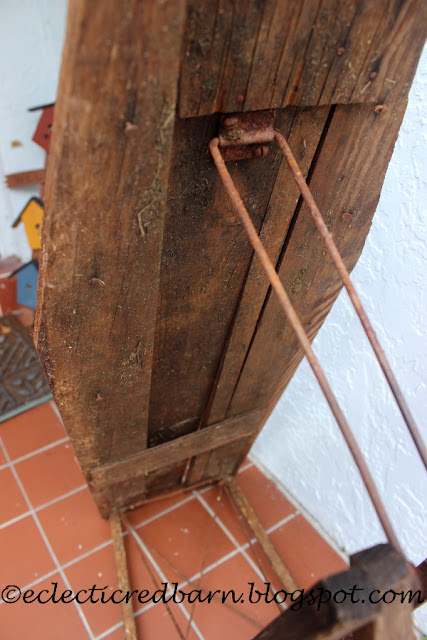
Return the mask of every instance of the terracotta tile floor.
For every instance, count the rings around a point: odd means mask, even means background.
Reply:
[[[50,595],[56,583],[57,595],[69,588],[75,592],[97,585],[108,597],[117,586],[109,523],[100,517],[77,464],[68,438],[52,403],[45,403],[0,425],[0,588],[13,585]],[[221,487],[209,487],[199,491],[154,502],[127,514],[125,541],[130,568],[131,589],[155,590],[164,582],[178,582],[183,589],[228,590],[249,595],[249,583],[253,583],[253,593],[265,591],[268,581],[274,590],[280,587],[259,547],[246,531],[245,524]],[[309,586],[325,575],[344,569],[345,563],[286,496],[248,460],[238,474],[238,481],[300,587]],[[100,639],[118,640],[123,638],[120,606],[112,603],[22,603],[0,603],[0,638],[15,640]],[[278,605],[260,600],[257,605],[246,600],[235,605],[230,597],[224,605],[216,599],[202,604],[170,604],[170,611],[187,639],[248,640],[279,613]],[[179,638],[165,604],[135,603],[137,630],[145,640]]]

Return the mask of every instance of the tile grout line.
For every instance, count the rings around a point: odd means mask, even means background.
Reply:
[[[104,640],[104,638],[107,638],[110,634],[119,629],[123,627],[123,622],[118,622],[120,623],[117,623],[100,634],[101,635],[96,636],[95,640]],[[136,614],[133,616],[135,617],[138,615]]]
[[[238,470],[236,475],[245,471],[251,467],[254,466],[254,463],[250,461],[245,465],[240,467]]]
[[[228,537],[235,547],[239,550],[258,577],[262,580],[264,580],[264,577],[261,571],[246,552],[246,548],[250,546],[248,542],[243,546],[239,545],[236,539],[222,522],[220,518],[217,516],[216,521],[224,533]],[[204,499],[200,496],[196,495],[197,498],[202,505],[213,518],[214,512]]]
[[[250,547],[250,543],[248,542],[243,545],[236,544],[234,549],[217,560],[204,569],[203,574],[205,576],[211,571],[215,569],[239,554],[244,555],[244,552]],[[200,578],[202,576],[201,572],[197,572],[187,579],[178,583],[178,589],[181,589]],[[297,513],[291,514],[275,525],[268,530],[269,533],[299,514]],[[153,606],[157,603],[151,603],[140,610],[137,611],[135,615],[139,615]],[[250,540],[251,544],[257,542],[255,537]],[[262,575],[257,577],[265,578]]]
[[[194,495],[190,495],[184,499],[180,502],[169,507],[163,511],[140,523],[134,527],[135,531],[139,529],[161,517],[168,514],[183,505],[189,502],[194,499]],[[130,512],[126,512],[128,516]]]
[[[62,495],[52,500],[37,507],[33,508],[36,513],[61,501],[87,488],[87,483]],[[1,530],[12,524],[16,523],[22,519],[31,515],[31,511],[27,511],[11,519],[0,524],[0,530]]]
[[[210,565],[204,570],[203,575],[206,575],[210,571],[216,568],[228,560],[239,554],[240,549],[235,549]],[[181,589],[185,587],[196,580],[201,576],[201,572],[198,572],[186,580],[178,583],[177,590]],[[94,640],[102,640],[114,631],[123,626],[122,621],[105,631]],[[156,606],[160,603],[153,603],[153,601],[135,612],[134,617],[141,615],[155,606]],[[170,584],[168,580],[166,584]]]
[[[65,563],[60,565],[62,569],[66,569],[80,561],[85,559],[95,553],[112,544],[112,539],[110,539],[93,548]],[[169,513],[180,506],[194,499],[194,495],[191,495],[184,500],[176,505],[174,505],[157,514],[135,527],[136,530],[149,523]],[[46,579],[52,576],[57,570],[44,575],[33,582],[25,586],[23,590],[31,588]],[[59,501],[64,498],[85,488],[88,485],[83,485],[83,486],[55,500],[39,507],[34,511],[38,511],[49,505],[53,502]],[[31,511],[27,511],[23,516],[18,516],[16,520],[18,520],[31,515]],[[129,535],[128,532],[124,531],[123,536]],[[14,522],[10,521],[7,523],[10,524]],[[3,604],[0,600],[0,606]]]
[[[225,562],[240,554],[245,557],[245,558],[252,567],[251,561],[247,559],[245,552],[250,546],[250,544],[255,544],[257,541],[255,537],[243,545],[239,545],[236,540],[235,549],[227,554],[226,554],[204,569],[203,575],[207,575],[211,571],[215,569]],[[182,588],[201,577],[201,572],[197,572],[196,574],[178,584],[178,588]],[[297,511],[293,514],[291,514],[275,525],[268,530],[267,533],[271,532],[288,521],[293,519],[298,513]],[[265,578],[262,574],[257,576],[263,579]]]
[[[233,544],[241,555],[242,555],[260,579],[264,581],[264,577],[261,571],[246,552],[246,549],[250,547],[250,544],[248,543],[242,547],[224,524],[223,524],[221,519],[218,516],[216,519],[218,525]],[[208,512],[212,517],[214,513],[208,504],[202,497],[197,495],[196,496],[199,501]]]
[[[98,546],[68,562],[60,565],[61,570],[65,570],[72,566],[81,560],[85,559],[94,553],[95,553],[112,544],[112,540],[111,539]],[[36,580],[24,586],[21,590],[24,591],[33,587],[47,579],[56,573],[58,573],[58,569],[47,573],[42,576]],[[3,601],[0,601],[0,607],[3,603],[4,605]],[[128,535],[126,531],[123,536]]]
[[[162,571],[153,557],[143,542],[127,519],[126,520],[126,525],[135,541],[142,551],[146,556],[162,581],[168,583],[168,581]],[[179,608],[183,613],[185,618],[189,621],[191,626],[200,640],[205,640],[203,635],[198,628],[195,622],[191,619],[190,615],[185,608],[182,603],[177,603]]]
[[[302,517],[307,521],[316,532],[337,555],[349,565],[349,555],[339,547],[337,543],[312,515],[308,512],[302,503],[294,496],[289,491],[276,476],[275,476],[256,458],[252,458],[253,465],[267,478],[271,481],[274,485],[299,512]]]
[[[229,560],[233,558],[241,553],[241,548],[236,548],[223,556],[204,569],[203,576],[205,576],[211,571],[217,568]],[[178,588],[182,588],[195,581],[202,577],[202,573],[200,571],[195,574],[186,580],[178,584]]]
[[[60,565],[61,569],[65,570],[82,560],[112,544],[112,539],[111,539],[97,546],[78,556],[72,560]],[[207,567],[204,571],[205,574],[221,565],[224,562],[249,548],[249,542],[243,545],[239,545],[236,540],[236,549],[222,557]],[[24,586],[22,589],[24,591],[33,587],[47,579],[59,571],[55,570],[46,574],[36,580]],[[283,519],[268,529],[266,533],[271,533],[287,522],[293,519],[299,512],[299,510]],[[200,578],[200,573],[197,573],[193,576],[179,584],[180,587],[185,586],[196,579]],[[170,510],[165,511],[152,517],[156,519],[162,515],[167,515]],[[251,539],[251,544],[257,542],[255,537]],[[129,535],[127,531],[123,531],[123,537]],[[31,515],[29,511],[26,515]],[[134,527],[136,531],[138,527]],[[0,602],[0,606],[4,603]]]
[[[205,569],[204,573],[207,573],[234,556],[240,552],[262,580],[264,577],[253,562],[244,551],[250,546],[248,542],[242,546],[238,544],[236,539],[217,516],[217,520],[220,527],[233,543],[235,549]],[[28,587],[33,586],[58,572],[67,584],[67,578],[63,575],[62,570],[93,554],[97,551],[111,544],[111,540],[102,544],[63,565],[59,564],[53,552],[51,554],[55,558],[56,570],[45,575],[30,585]],[[164,516],[197,497],[198,500],[209,513],[211,511],[209,506],[202,497],[198,495],[193,491],[193,495],[188,496],[176,504],[162,511],[136,526],[135,529],[141,528],[145,525]],[[36,518],[35,513],[80,491],[87,487],[86,484],[67,493],[24,514],[4,524],[10,524],[29,515],[33,515],[36,524],[40,524]],[[40,449],[34,452],[3,465],[0,469],[8,467],[14,471],[14,464],[24,459],[26,459],[60,444],[70,440],[66,438]],[[269,534],[299,514],[298,508],[294,513],[286,517],[268,529]],[[122,622],[103,632],[96,640],[100,640],[122,626]],[[136,612],[136,617],[156,604],[152,603]],[[240,471],[244,471],[253,466],[253,462],[240,469]],[[41,533],[46,545],[50,551],[48,542],[43,535],[44,533],[40,525]],[[200,576],[200,572],[188,580],[192,582]],[[20,489],[22,485],[19,478],[15,477]],[[182,587],[188,584],[188,581],[184,581],[178,586]],[[208,491],[211,487],[205,487],[202,492]],[[251,543],[257,542],[255,538],[252,538]],[[2,448],[6,449],[4,443]],[[94,637],[89,629],[92,638]],[[28,498],[25,493],[24,498]],[[9,457],[5,451],[7,458]],[[28,499],[31,508],[32,506]]]
[[[251,546],[257,542],[256,537],[251,538],[250,541],[240,546],[237,541],[225,525],[224,525],[219,517],[217,517],[217,523],[237,548],[240,554],[242,555],[258,577],[265,583],[265,576],[262,571],[255,563],[246,552],[246,550],[251,548]],[[293,512],[295,513],[290,514],[274,525],[265,531],[269,534],[298,515],[298,511]],[[213,511],[203,498],[199,498],[199,500],[208,512],[213,516]],[[273,594],[277,593],[273,586],[271,587]],[[206,573],[214,567],[208,567],[210,568],[204,572]]]
[[[59,419],[63,428],[64,428],[65,431],[65,428],[59,409],[54,399],[52,398],[49,402],[49,404],[52,409]]]
[[[6,463],[0,466],[0,471],[7,468],[10,468],[12,464],[16,464],[26,460],[34,456],[44,452],[50,449],[70,441],[68,437],[66,437],[44,446],[29,453],[19,457],[15,459],[11,459],[8,454],[9,462]],[[8,451],[4,443],[3,443],[5,450]]]
[[[272,533],[288,522],[293,519],[298,515],[301,515],[299,509],[295,509],[297,510],[291,514],[290,514],[267,529],[266,528],[266,533],[268,534]],[[254,541],[257,538],[253,538]]]
[[[205,568],[204,575],[205,575],[225,562],[239,554],[245,556],[245,551],[250,547],[248,542],[243,545],[239,545],[236,540],[235,549]],[[112,544],[111,539],[103,543],[68,562],[60,566],[64,570],[104,548]],[[271,533],[285,524],[299,514],[299,510],[287,516],[267,530],[267,533]],[[23,591],[33,587],[57,573],[57,568],[53,571],[44,575],[33,582],[23,587]],[[162,516],[167,514],[179,506],[187,502],[195,496],[191,496],[191,498],[169,508],[151,518],[146,522],[150,522]],[[122,626],[122,622],[117,624],[97,636],[96,640],[101,640]],[[192,576],[187,580],[180,582],[178,588],[182,588],[195,581],[201,576],[200,571]],[[154,606],[156,603],[151,603],[135,612],[135,617],[140,615]],[[256,538],[251,538],[251,543],[256,543]],[[130,535],[126,531],[122,533],[125,536]]]
[[[14,466],[11,462],[7,451],[4,445],[1,436],[0,439],[0,448],[2,449],[7,461],[11,464],[11,469],[17,483],[23,495],[35,523],[58,572],[67,588],[72,591],[71,586],[66,576],[59,563],[55,554],[35,512],[17,472]],[[73,601],[78,614],[89,636],[90,640],[94,640],[94,637],[84,614],[77,602]]]

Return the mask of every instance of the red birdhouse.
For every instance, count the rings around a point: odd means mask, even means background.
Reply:
[[[49,104],[31,108],[29,111],[43,110],[32,140],[44,149],[48,154],[50,146],[55,103]]]

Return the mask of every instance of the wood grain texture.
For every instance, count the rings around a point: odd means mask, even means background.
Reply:
[[[225,418],[246,357],[270,286],[258,260],[254,255],[251,262],[232,332],[214,401],[209,417],[209,423],[214,423]],[[299,191],[291,177],[286,163],[283,159],[273,188],[260,234],[266,250],[275,265],[279,259],[300,197]],[[306,109],[298,110],[287,108],[276,123],[277,128],[285,132],[296,154],[303,172],[307,175],[319,143],[330,109]]]
[[[184,2],[114,1],[102,6],[83,0],[71,0],[51,151],[48,159],[43,252],[35,337],[39,353],[81,465],[85,472],[95,465],[122,458],[146,446],[151,371],[166,193],[176,97]],[[127,121],[139,127],[128,137],[125,131]]]
[[[427,560],[424,560],[421,564],[416,567],[416,572],[420,583],[421,591],[421,598],[423,601],[427,600]]]
[[[407,94],[424,39],[425,13],[419,0],[291,0],[195,1],[114,0],[102,7],[88,0],[71,0],[45,193],[44,243],[35,336],[38,350],[80,464],[87,477],[94,470],[93,492],[103,516],[113,507],[123,509],[180,487],[187,455],[194,456],[188,479],[189,486],[232,475],[301,360],[301,352],[276,303],[224,191],[208,151],[208,143],[218,132],[219,113],[278,108],[277,126],[288,136],[349,269],[355,265],[365,241],[406,103]],[[230,172],[297,308],[311,339],[316,335],[341,287],[277,146],[272,145],[268,156],[229,164]],[[262,412],[258,426],[232,441],[219,438],[206,449],[210,426],[251,411]],[[142,472],[141,460],[158,460]],[[155,458],[164,446],[168,455]],[[388,107],[378,113],[376,103]]]
[[[258,2],[244,0],[237,5],[229,0],[208,0],[204,2],[189,1],[180,84],[180,101],[179,110],[181,117],[192,117],[217,112],[232,112],[284,107],[290,104],[304,106],[377,102],[387,96],[392,84],[407,76],[406,67],[413,65],[414,31],[426,28],[426,7],[422,0],[310,0],[284,2],[273,0]]]
[[[337,106],[330,121],[310,182],[310,187],[349,271],[353,269],[359,257],[377,205],[384,177],[404,111],[405,103],[397,99],[395,104],[378,115],[370,105]],[[247,409],[264,404],[268,416],[286,387],[302,357],[302,352],[274,296],[270,296],[265,307],[227,414],[240,413],[243,405]],[[340,279],[326,253],[307,208],[303,204],[296,221],[279,269],[279,274],[310,339],[314,338],[342,287]],[[352,213],[350,221],[343,218],[344,212]]]
[[[149,423],[149,445],[153,446],[192,431],[197,427],[204,411],[239,300],[240,294],[252,256],[252,250],[242,233],[230,203],[221,186],[219,177],[211,160],[207,145],[217,131],[218,119],[214,117],[176,121],[167,204],[167,215],[163,240],[160,287],[154,350]],[[263,158],[232,163],[231,172],[241,192],[250,198],[250,207],[257,229],[261,226],[281,161],[280,155],[276,152]]]
[[[268,292],[269,287],[257,259],[252,256],[233,320],[231,329],[223,353],[223,359],[217,370],[217,382],[213,393],[212,406],[207,408],[206,424],[213,424],[224,419],[228,409],[256,328],[258,319]],[[299,193],[285,165],[278,155],[280,166],[269,199],[262,204],[267,207],[260,233],[273,259],[277,260],[280,256],[299,197]],[[307,172],[314,155],[329,112],[329,108],[296,110],[292,106],[277,114],[276,126],[287,132],[293,141],[298,157]],[[218,471],[219,477],[234,474],[250,445],[251,439],[234,444],[232,449],[218,449],[199,456],[193,462],[188,482],[198,482],[214,476],[214,469]],[[248,192],[245,202],[253,203],[254,193]],[[278,149],[273,146],[269,152],[277,157]],[[260,165],[264,176],[264,163]]]
[[[227,445],[252,435],[257,429],[261,416],[259,411],[255,411],[211,426],[155,447],[150,448],[113,463],[94,468],[91,472],[91,485],[95,490],[99,490],[106,486],[127,481],[167,467],[171,467],[177,463],[185,461],[189,458],[213,449]]]
[[[33,170],[15,173],[6,175],[7,185],[10,188],[17,188],[32,185],[44,184],[45,180],[45,176],[46,174],[45,169],[40,169],[38,170]]]
[[[352,556],[350,569],[326,578],[314,585],[310,591],[314,599],[323,595],[323,604],[310,603],[310,598],[306,597],[299,608],[289,608],[258,634],[254,640],[335,640],[400,640],[405,638],[414,639],[411,616],[412,606],[408,601],[402,604],[398,599],[393,604],[371,603],[367,595],[373,592],[374,600],[391,588],[397,593],[404,592],[414,588],[413,574],[410,565],[389,545],[379,545]],[[348,596],[341,604],[335,604],[332,595],[340,593],[341,597],[344,591],[354,596]],[[356,587],[365,591],[352,591]],[[327,603],[328,591],[331,597]]]

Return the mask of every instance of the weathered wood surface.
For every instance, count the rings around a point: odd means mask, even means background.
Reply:
[[[327,577],[312,587],[313,598],[308,597],[301,603],[301,607],[289,608],[258,634],[254,640],[391,640],[414,639],[411,617],[413,606],[408,597],[401,603],[398,595],[392,603],[374,602],[392,588],[397,594],[419,589],[411,567],[401,555],[390,545],[379,545],[352,556],[350,570]],[[344,591],[348,595],[340,602],[344,595]],[[370,593],[374,601],[370,602]],[[355,591],[354,587],[363,591]],[[322,596],[322,604],[318,603]]]
[[[258,410],[209,427],[180,437],[158,446],[147,449],[119,461],[98,467],[91,473],[91,484],[95,490],[102,490],[103,487],[127,481],[163,468],[167,465],[171,466],[204,452],[233,443],[237,440],[250,437],[257,430],[261,416]]]
[[[396,92],[394,104],[390,101],[388,109],[378,113],[369,105],[336,106],[330,119],[309,181],[310,187],[350,273],[360,256],[379,198],[383,181],[404,112],[405,103]],[[238,415],[244,406],[246,410],[262,405],[267,408],[260,429],[287,386],[303,356],[302,351],[275,297],[271,294],[258,320],[257,327],[238,380],[226,416]],[[295,217],[293,229],[278,271],[284,285],[310,339],[314,339],[342,288],[339,276],[328,257],[306,206],[303,204]],[[248,449],[242,452],[242,459],[247,453]],[[350,219],[342,214],[351,213]]]
[[[35,336],[40,356],[81,465],[86,472],[92,467],[119,459],[146,447],[152,358],[170,149],[173,131],[184,9],[184,3],[170,0],[163,2],[109,2],[102,5],[82,0],[71,0],[69,7],[67,32],[56,107],[53,138],[47,171],[44,241]],[[138,128],[127,135],[126,122],[134,123]]]
[[[425,17],[425,3],[421,0],[293,0],[286,2],[275,0],[256,2],[245,0],[236,4],[228,0],[207,0],[203,2],[189,2],[180,88],[179,113],[181,118],[218,112],[246,111],[284,107],[290,104],[302,106],[378,102],[393,84],[406,75],[404,67],[413,63],[413,32]]]
[[[416,569],[416,570],[421,586],[422,599],[427,601],[427,560],[426,558]]]
[[[6,175],[7,185],[10,188],[17,188],[32,185],[44,184],[46,174],[45,169],[40,169],[38,170],[32,170],[10,174]]]
[[[102,7],[87,0],[72,0],[45,186],[44,244],[35,335],[39,352],[77,456],[103,514],[108,516],[111,505],[122,509],[180,487],[187,461],[176,453],[186,437],[198,444],[181,450],[192,459],[187,486],[233,475],[257,433],[251,418],[238,440],[231,429],[206,450],[210,426],[256,410],[261,426],[301,360],[301,352],[274,299],[219,180],[208,150],[209,140],[218,133],[219,112],[278,108],[276,127],[287,135],[349,269],[354,266],[362,249],[406,103],[407,94],[424,39],[426,13],[420,0],[366,0],[362,1],[306,0],[302,3],[246,0],[237,6],[227,0],[195,2],[115,0]],[[311,338],[316,334],[341,288],[278,148],[273,145],[266,157],[228,164],[233,178]],[[152,466],[141,472],[148,458]]]
[[[149,426],[149,438],[150,446],[187,433],[196,427],[204,410],[239,299],[253,252],[242,233],[226,194],[222,190],[219,178],[206,147],[217,131],[218,117],[209,118],[179,120],[176,124],[172,157],[162,255],[162,264],[153,363]],[[233,169],[233,175],[243,194],[250,199],[250,206],[256,226],[260,228],[281,161],[279,153],[273,153],[263,159],[238,163]]]
[[[228,346],[223,367],[209,418],[210,423],[222,420],[226,417],[249,347],[269,289],[269,283],[257,258],[253,255],[235,321],[230,342]],[[266,250],[275,265],[278,261],[288,238],[289,229],[300,197],[299,189],[290,178],[289,171],[286,163],[282,162],[268,205],[260,234]],[[327,121],[330,107],[315,109],[286,109],[282,115],[282,121],[276,123],[277,128],[287,136],[302,170],[306,177],[311,166]],[[277,147],[273,152],[281,153]]]

